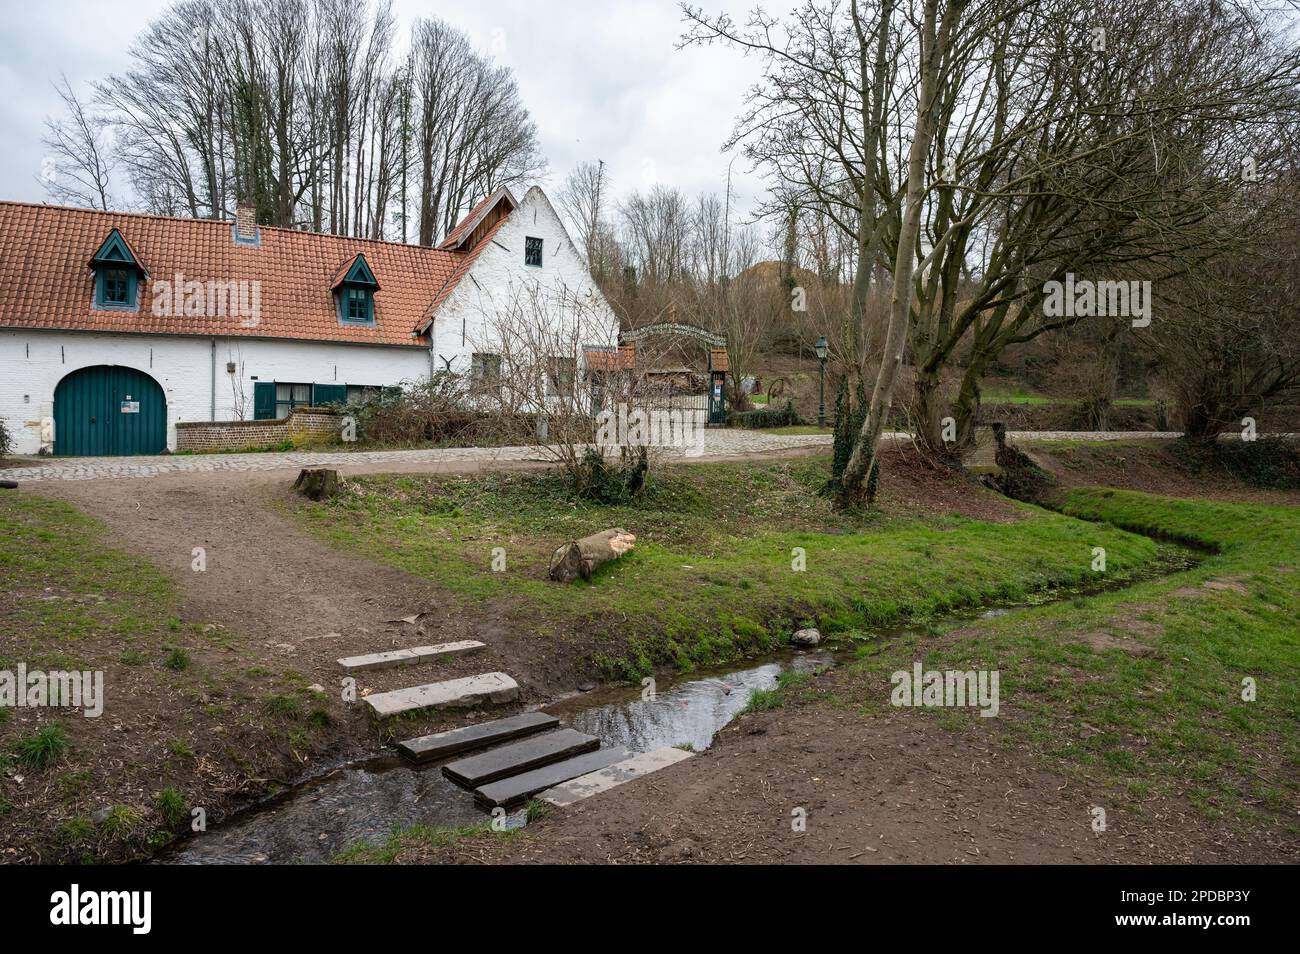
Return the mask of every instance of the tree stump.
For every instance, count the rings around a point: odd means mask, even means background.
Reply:
[[[555,551],[550,564],[549,579],[559,582],[568,583],[580,577],[588,581],[597,568],[616,559],[633,548],[635,543],[635,536],[622,529],[614,528],[565,543]]]
[[[302,469],[292,488],[314,501],[319,501],[333,497],[339,492],[339,477],[337,471],[332,469]]]

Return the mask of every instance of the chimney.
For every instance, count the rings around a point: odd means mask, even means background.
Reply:
[[[239,204],[236,211],[235,230],[236,240],[243,242],[256,242],[258,235],[255,206],[247,204]]]

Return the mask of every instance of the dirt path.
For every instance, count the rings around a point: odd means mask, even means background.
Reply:
[[[440,605],[436,583],[331,548],[302,531],[277,511],[295,500],[281,474],[214,474],[164,476],[141,480],[71,481],[32,485],[36,492],[67,501],[109,525],[120,547],[148,559],[179,582],[184,623],[215,624],[240,636],[242,642],[308,675],[311,680],[332,688],[342,674],[335,662],[338,657],[428,643],[474,638],[487,643],[488,651],[439,664],[439,679],[518,664],[497,653],[499,621],[489,608],[473,621]],[[412,683],[409,671],[368,674],[363,687],[381,690]],[[197,573],[192,567],[195,547],[204,549],[207,569]],[[399,621],[415,614],[425,614],[416,626]]]

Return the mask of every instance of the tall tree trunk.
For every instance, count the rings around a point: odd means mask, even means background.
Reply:
[[[913,139],[909,150],[907,188],[904,213],[898,237],[889,320],[883,354],[867,414],[841,482],[841,503],[847,503],[864,496],[867,477],[876,465],[880,436],[890,409],[907,341],[913,294],[913,278],[916,262],[916,247],[926,189],[925,166],[934,132],[934,117],[937,86],[948,33],[951,28],[950,16],[957,15],[965,0],[949,0],[942,27],[936,27],[936,10],[939,0],[925,0],[922,23],[920,88]]]

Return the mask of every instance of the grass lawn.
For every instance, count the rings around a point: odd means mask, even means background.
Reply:
[[[1220,551],[1193,570],[1115,591],[959,627],[936,639],[915,634],[861,652],[857,698],[838,700],[871,715],[889,709],[889,674],[921,659],[926,669],[998,669],[1001,677],[1001,724],[1008,747],[1027,743],[1057,770],[1115,787],[1138,803],[1150,797],[1183,796],[1207,815],[1229,814],[1245,820],[1265,819],[1295,831],[1300,785],[1300,625],[1300,513],[1295,508],[1168,498],[1115,490],[1083,489],[1070,492],[1064,510],[1079,517],[1214,547]],[[971,731],[971,722],[943,709],[916,709],[918,716],[938,718],[955,732]],[[1254,681],[1256,699],[1242,699],[1246,679]]]
[[[189,826],[191,806],[202,806],[215,815],[242,778],[278,774],[293,760],[281,753],[291,732],[301,737],[297,751],[308,751],[316,741],[308,726],[274,715],[263,699],[300,699],[304,677],[274,668],[254,680],[245,668],[255,657],[222,628],[181,622],[176,584],[152,563],[111,547],[106,527],[66,503],[7,491],[0,498],[0,613],[0,670],[15,674],[20,663],[32,670],[103,672],[102,715],[88,718],[78,709],[51,706],[0,708],[0,844],[16,849],[8,861],[111,861],[144,856]]]
[[[983,404],[1044,405],[1064,405],[1078,403],[1075,399],[1056,397],[1045,395],[1021,386],[992,385],[981,390],[981,399]],[[1147,407],[1154,406],[1155,400],[1148,398],[1116,398],[1112,403],[1119,407]]]
[[[126,649],[166,640],[166,634],[180,627],[171,611],[176,599],[172,582],[151,566],[100,545],[103,527],[67,504],[7,492],[0,500],[0,574],[5,578],[5,591],[0,596],[0,623],[7,637],[0,649],[0,669],[11,670],[21,658],[30,667],[49,669],[85,668],[90,661],[79,653],[79,643],[87,636],[106,632]]]
[[[814,623],[826,633],[852,636],[988,604],[1021,602],[1052,589],[1087,585],[1097,579],[1091,568],[1093,547],[1106,547],[1110,581],[1132,576],[1160,562],[1159,547],[1143,537],[1026,505],[1007,503],[1000,521],[913,510],[901,502],[888,501],[891,515],[845,516],[817,492],[828,476],[825,460],[795,462],[693,465],[660,468],[643,499],[633,506],[606,507],[573,500],[556,474],[506,474],[449,478],[378,476],[348,482],[348,491],[324,505],[300,504],[296,511],[303,524],[326,541],[438,582],[452,603],[468,610],[489,602],[532,633],[542,654],[566,647],[616,677],[637,678],[664,663],[685,669],[763,652],[784,644],[793,628]],[[601,570],[591,582],[562,586],[544,579],[550,554],[564,540],[613,526],[623,527],[639,537],[634,552]],[[492,571],[495,548],[505,555],[506,570]],[[970,485],[971,496],[988,493]]]
[[[1019,386],[1008,388],[995,386],[981,390],[981,402],[987,404],[1010,404],[1043,405],[1063,403],[1069,403],[1060,399],[1040,394]]]

